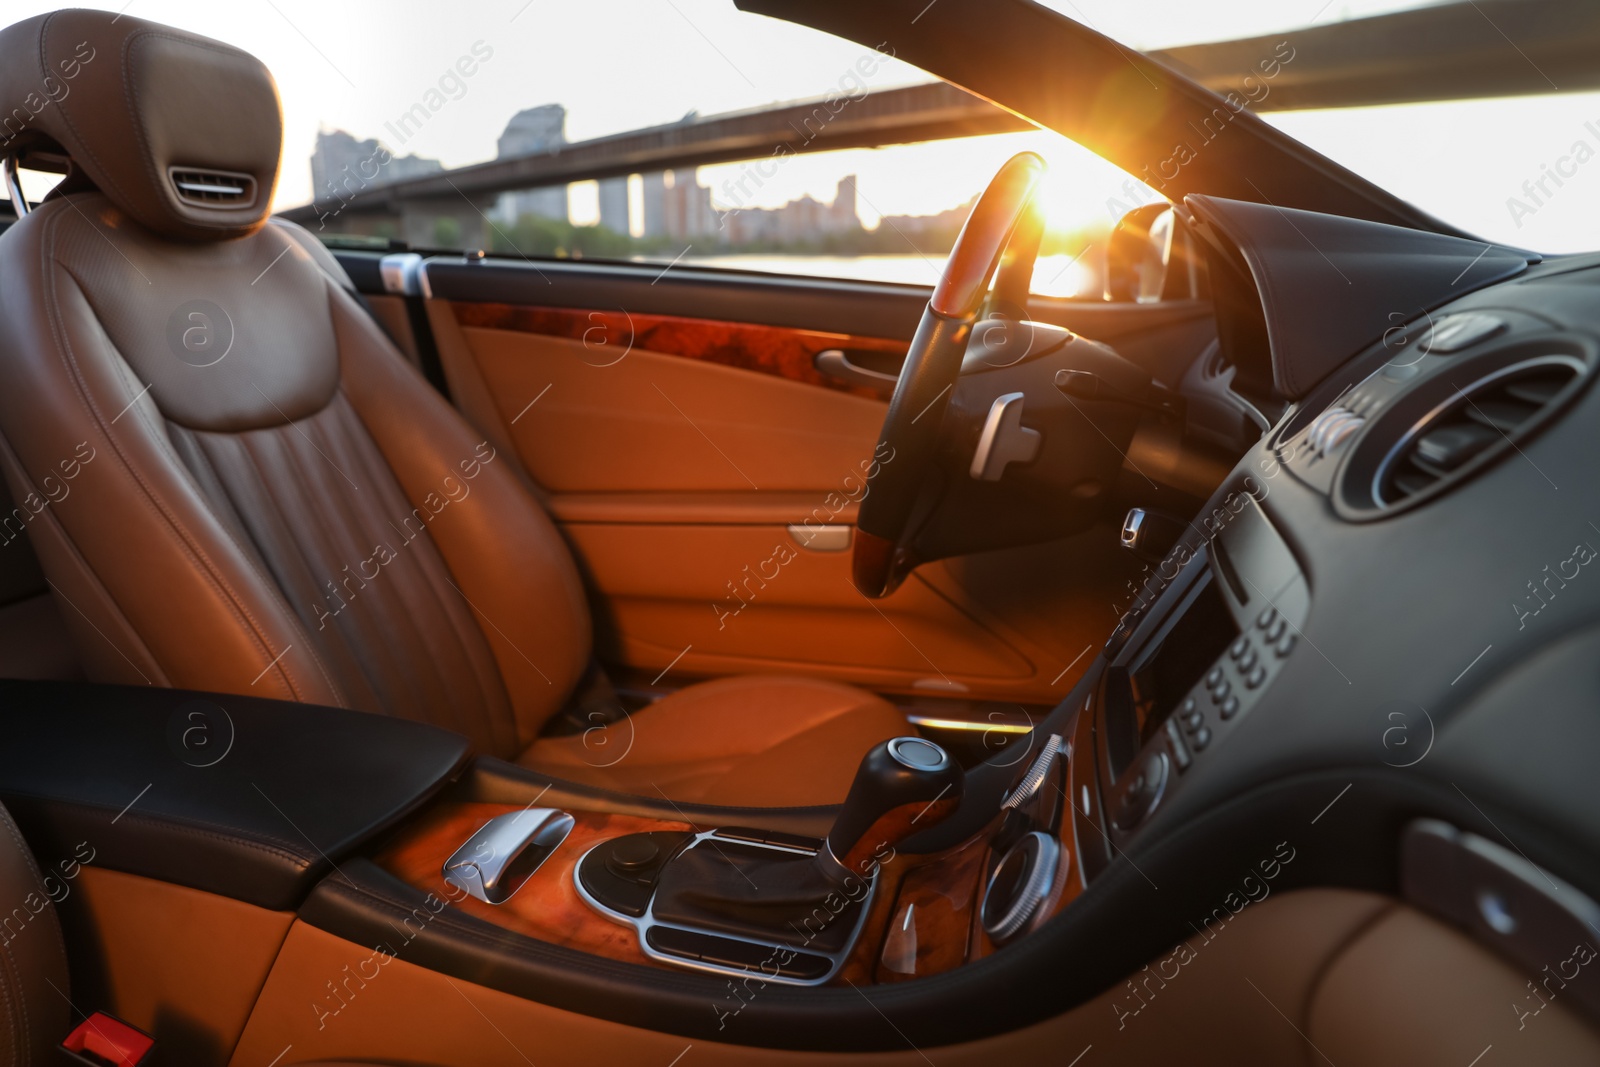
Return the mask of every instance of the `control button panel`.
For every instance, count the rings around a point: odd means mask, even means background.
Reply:
[[[1229,735],[1265,695],[1302,640],[1301,631],[1310,614],[1310,587],[1294,556],[1258,506],[1252,500],[1208,546],[1206,583],[1213,583],[1236,633],[1166,713],[1165,720],[1121,769],[1112,771],[1106,788],[1109,831],[1115,842],[1128,838],[1227,743]],[[1189,600],[1150,622],[1161,627],[1143,644],[1130,645],[1111,666],[1126,667],[1130,674],[1109,673],[1104,688],[1106,715],[1131,698],[1117,690],[1118,678],[1127,679],[1167,652],[1166,642],[1199,640],[1194,632],[1182,630],[1185,613],[1198,609],[1204,586],[1197,582]],[[1123,766],[1106,743],[1101,753],[1106,768]]]
[[[1168,721],[1166,733],[1167,747],[1179,774],[1188,771],[1198,757],[1213,747],[1219,738],[1257,698],[1295,647],[1297,631],[1277,608],[1267,607],[1258,613],[1249,629],[1238,636],[1194,689],[1184,699]]]

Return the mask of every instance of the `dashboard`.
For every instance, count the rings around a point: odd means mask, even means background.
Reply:
[[[1600,628],[1600,578],[1588,572],[1600,549],[1600,401],[1590,387],[1600,349],[1600,256],[1553,259],[1349,220],[1288,220],[1253,207],[1243,225],[1226,204],[1190,200],[1190,220],[1214,247],[1209,268],[1218,292],[1220,351],[1202,358],[1224,366],[1242,409],[1272,412],[1273,425],[1243,456],[1164,559],[1147,567],[1100,659],[1045,726],[1068,740],[1061,839],[1078,857],[1076,894],[1057,921],[1032,936],[1094,963],[1101,989],[1231,908],[1239,880],[1269,862],[1282,873],[1275,887],[1334,885],[1384,892],[1447,916],[1450,892],[1425,874],[1436,826],[1454,827],[1499,849],[1500,873],[1522,863],[1589,915],[1600,892],[1600,809],[1592,790],[1594,753],[1600,750],[1600,673],[1592,665]],[[1325,346],[1359,332],[1367,339],[1354,358],[1331,359]],[[1524,930],[1497,947],[1538,970]],[[1291,331],[1314,332],[1335,317],[1329,337],[1279,341]],[[1461,923],[1486,929],[1469,897]],[[1277,230],[1252,246],[1251,225]],[[1402,286],[1391,284],[1397,267],[1412,270]]]

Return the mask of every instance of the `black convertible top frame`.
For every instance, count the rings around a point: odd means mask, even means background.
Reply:
[[[1176,71],[1081,24],[1028,0],[881,0],[735,0],[739,8],[824,31],[887,52],[1082,145],[1139,178],[1173,202],[1194,193],[1338,215],[1459,237],[1473,236],[1421,210],[1323,156],[1259,119],[1238,95],[1231,102]],[[1267,50],[1259,62],[1284,59]],[[1280,35],[1292,50],[1295,32]]]

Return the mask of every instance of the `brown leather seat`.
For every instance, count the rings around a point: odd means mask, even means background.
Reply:
[[[863,751],[908,727],[889,703],[847,686],[803,679],[744,679],[689,687],[610,732],[633,737],[625,757],[592,753],[579,739],[539,737],[548,719],[565,706],[591,659],[591,624],[583,589],[567,547],[515,468],[423,381],[363,310],[338,264],[307,231],[267,216],[279,161],[281,123],[275,86],[262,64],[237,48],[127,16],[74,10],[27,20],[0,32],[0,99],[40,102],[0,131],[0,152],[62,154],[72,165],[63,185],[0,239],[0,459],[91,677],[339,705],[429,721],[469,735],[481,751],[610,788],[734,805],[838,802]]]
[[[55,1062],[54,1046],[63,1041],[71,1027],[67,959],[60,925],[53,905],[53,895],[61,888],[47,884],[9,813],[0,805],[0,896],[7,911],[0,915],[0,1067],[24,1067]]]

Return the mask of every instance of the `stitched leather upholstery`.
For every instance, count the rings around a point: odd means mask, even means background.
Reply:
[[[348,401],[340,394],[318,413],[294,425],[237,433],[199,433],[168,424],[174,445],[215,511],[283,592],[333,678],[341,702],[350,707],[435,722],[472,738],[480,750],[503,753],[520,749],[506,692],[488,645],[438,551]],[[352,493],[343,480],[347,474],[379,507],[344,507]],[[285,514],[306,516],[307,522],[284,522]]]
[[[18,492],[53,500],[31,532],[97,678],[285,698],[405,715],[459,729],[489,754],[515,756],[562,703],[588,661],[590,624],[579,580],[555,530],[505,461],[475,435],[400,357],[323,265],[279,223],[227,242],[176,243],[149,234],[98,193],[77,193],[44,204],[0,239],[4,322],[0,425],[21,466]],[[207,331],[226,354],[193,354],[161,322],[175,313],[181,327]],[[194,326],[182,310],[199,305],[218,309]],[[284,354],[285,331],[297,345],[297,364]]]
[[[544,723],[564,705],[590,660],[591,620],[577,570],[564,542],[513,464],[433,391],[366,314],[334,258],[302,228],[229,209],[212,216],[171,199],[170,167],[247,170],[269,194],[278,151],[277,97],[264,68],[238,50],[111,13],[73,12],[23,22],[0,33],[0,91],[74,39],[92,42],[69,96],[43,109],[24,133],[33,149],[65,150],[75,169],[56,193],[0,237],[0,459],[17,500],[36,502],[28,528],[91,678],[295,700],[395,714],[459,730],[484,752],[623,790],[669,781],[708,803],[825,803],[840,800],[862,751],[907,727],[887,702],[835,683],[773,681],[772,700],[745,686],[686,692],[642,712],[632,774],[574,765],[560,742],[534,743]],[[222,112],[239,115],[239,129],[201,146],[183,123],[209,130]],[[131,105],[142,140],[134,153],[113,117]],[[760,755],[760,774],[735,773],[735,763]]]
[[[0,98],[10,110],[0,121],[5,152],[65,152],[90,181],[145,227],[173,237],[202,238],[247,234],[259,228],[270,209],[281,147],[281,117],[275,86],[265,66],[247,53],[216,41],[133,17],[88,10],[66,10],[31,18],[7,28],[0,71]],[[226,204],[184,194],[173,178],[177,168],[231,175],[246,195]],[[229,90],[220,98],[212,92],[219,85]]]
[[[0,1001],[0,1067],[23,1067],[54,1062],[53,1046],[65,1037],[70,1024],[67,1000],[70,995],[65,948],[53,901],[68,885],[56,871],[48,881],[36,864],[8,812],[0,806],[0,909]]]

